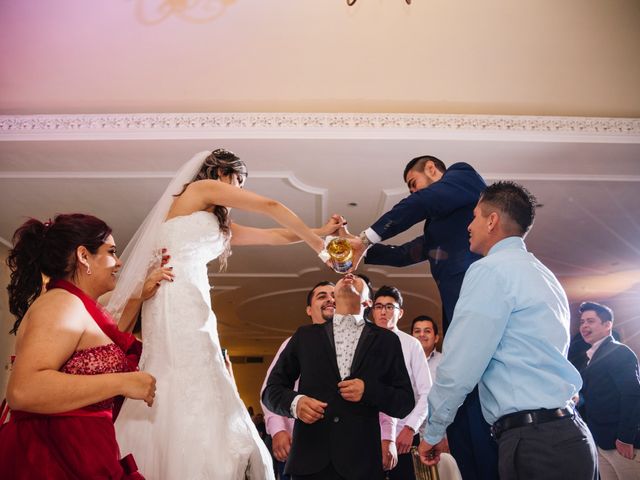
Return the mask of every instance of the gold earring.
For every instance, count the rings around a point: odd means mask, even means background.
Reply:
[[[89,265],[87,265],[87,271],[86,269],[87,275],[91,275],[92,273]]]

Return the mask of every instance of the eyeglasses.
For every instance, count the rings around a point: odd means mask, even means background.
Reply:
[[[373,307],[374,309],[379,311],[384,309],[388,312],[392,312],[396,309],[400,309],[399,305],[388,303],[390,304],[386,304],[376,303]]]

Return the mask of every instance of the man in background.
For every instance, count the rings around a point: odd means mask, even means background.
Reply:
[[[637,449],[640,444],[640,384],[637,358],[634,352],[625,345],[615,340],[612,335],[614,316],[613,312],[608,306],[593,302],[584,302],[579,306],[580,320],[580,332],[585,342],[591,346],[586,353],[588,360],[586,367],[582,370],[583,386],[581,392],[586,421],[597,445],[600,475],[602,480],[640,479],[640,459],[637,454]]]
[[[376,325],[394,332],[400,340],[405,364],[410,377],[415,400],[415,407],[407,416],[401,419],[395,419],[383,413],[380,414],[383,466],[389,473],[389,480],[402,480],[415,478],[413,463],[410,451],[411,447],[419,444],[419,430],[427,417],[427,396],[432,384],[429,367],[420,342],[408,334],[400,330],[397,325],[404,313],[402,293],[396,288],[391,286],[383,286],[374,293],[374,301],[372,309],[373,320]],[[394,469],[394,461],[397,452],[397,464]]]

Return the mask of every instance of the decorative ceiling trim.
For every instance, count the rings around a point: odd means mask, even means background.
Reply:
[[[108,179],[170,179],[175,176],[175,172],[171,171],[136,171],[132,172],[118,171],[104,171],[102,172],[90,171],[0,171],[0,178],[9,179]]]
[[[317,204],[320,208],[319,217],[315,220],[321,224],[325,222],[328,217],[328,189],[326,188],[315,187],[307,184],[298,179],[293,171],[257,171],[255,174],[251,173],[251,178],[270,178],[281,179],[289,183],[294,188],[305,193],[316,196]]]
[[[0,141],[89,140],[106,140],[250,138],[313,138],[380,139],[437,138],[503,140],[586,141],[596,139],[600,142],[640,143],[640,118],[470,115],[458,115],[359,113],[139,113],[135,114],[0,115]]]
[[[431,274],[426,272],[424,273],[390,273],[385,270],[381,268],[375,267],[370,267],[365,265],[367,272],[373,273],[377,274],[382,275],[387,278],[432,278]]]
[[[300,278],[306,274],[321,271],[321,269],[317,267],[310,267],[299,270],[297,273],[277,273],[273,272],[259,273],[209,273],[208,278]]]
[[[299,287],[301,288],[286,289],[278,290],[274,290],[267,293],[249,296],[244,299],[235,306],[236,310],[245,305],[252,302],[266,298],[272,297],[276,296],[302,292],[307,293],[310,289],[307,287]]]

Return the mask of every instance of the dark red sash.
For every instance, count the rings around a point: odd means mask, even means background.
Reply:
[[[119,330],[115,321],[106,310],[103,306],[83,292],[80,288],[65,280],[51,280],[47,286],[47,291],[56,288],[61,288],[78,297],[83,303],[88,312],[100,328],[125,354],[130,371],[137,371],[138,365],[142,351],[142,343],[133,335]],[[124,400],[124,397],[116,397],[114,400],[113,419],[115,420]]]
[[[142,350],[142,343],[133,335],[119,330],[116,322],[110,315],[102,305],[84,293],[81,289],[69,282],[64,280],[51,280],[47,286],[47,290],[57,288],[61,288],[71,293],[79,298],[83,303],[88,312],[100,328],[126,355],[131,371],[137,370]]]

